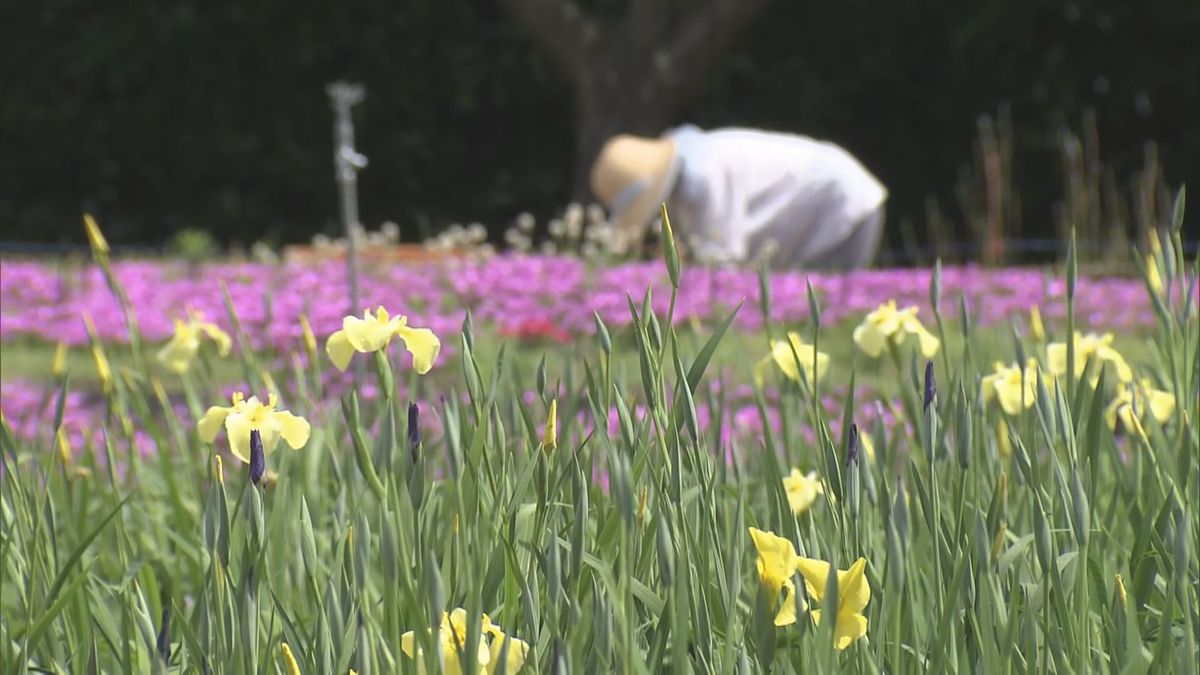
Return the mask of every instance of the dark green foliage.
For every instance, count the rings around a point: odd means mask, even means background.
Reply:
[[[545,217],[571,197],[574,135],[570,85],[495,3],[433,0],[343,2],[109,3],[53,0],[7,3],[0,11],[0,147],[0,240],[78,242],[78,216],[83,208],[97,212],[115,244],[161,243],[183,227],[206,228],[222,241],[303,241],[316,232],[337,233],[331,154],[331,115],[323,86],[338,77],[362,81],[369,94],[356,116],[358,145],[372,162],[360,179],[363,220],[371,226],[392,218],[411,242],[453,220],[482,220],[498,232],[522,209]],[[882,3],[856,0],[846,3],[772,2],[707,78],[708,85],[682,117],[703,125],[744,124],[800,131],[844,143],[887,183],[893,192],[889,220],[924,220],[925,196],[935,190],[951,220],[959,221],[953,189],[960,166],[970,161],[977,116],[1010,101],[1015,138],[1015,168],[1025,229],[1013,235],[1033,236],[1051,221],[1050,203],[1063,194],[1056,133],[1065,125],[1078,130],[1083,109],[1096,108],[1103,160],[1114,164],[1121,190],[1149,140],[1158,141],[1168,181],[1175,185],[1200,173],[1200,51],[1191,47],[1200,31],[1200,2],[1178,0],[1151,3],[1051,1]],[[614,3],[584,3],[603,16],[618,15]]]

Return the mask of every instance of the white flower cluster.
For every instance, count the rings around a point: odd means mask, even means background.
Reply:
[[[395,222],[385,221],[377,231],[368,231],[360,222],[351,226],[351,234],[357,247],[361,248],[384,247],[398,244],[400,239],[400,228]],[[346,249],[348,245],[346,236],[333,239],[324,234],[315,234],[310,242],[315,249],[340,251]]]
[[[505,233],[505,243],[510,249],[522,253],[527,253],[533,248],[532,239],[536,223],[534,216],[528,212],[523,212],[518,215],[513,224]]]
[[[621,257],[628,249],[627,244],[607,220],[604,210],[597,204],[583,205],[571,202],[565,209],[561,217],[553,219],[547,225],[547,239],[543,240],[537,248],[538,252],[547,255],[577,255],[590,260]],[[511,227],[505,233],[505,242],[511,250],[526,253],[534,251],[534,232],[537,223],[532,215],[527,212],[518,215]]]
[[[628,243],[607,219],[604,209],[596,204],[571,203],[563,210],[562,215],[548,222],[544,237],[540,238],[535,217],[529,212],[521,212],[504,233],[504,247],[508,250],[526,254],[536,252],[546,255],[572,255],[598,261],[624,258],[630,249]],[[481,257],[494,256],[495,248],[488,240],[487,228],[481,223],[473,222],[465,226],[460,223],[452,224],[440,233],[423,241],[424,250],[436,253],[452,253]],[[353,227],[351,233],[358,248],[382,247],[399,244],[400,227],[393,222],[384,222],[378,231],[368,231],[360,224]],[[339,252],[348,248],[345,237],[334,239],[319,233],[311,241],[316,250]]]
[[[277,264],[280,260],[279,255],[271,245],[263,241],[256,241],[251,248],[251,258],[256,262],[267,265]]]
[[[461,251],[475,253],[482,255],[491,255],[494,251],[493,247],[487,242],[487,231],[483,224],[474,222],[465,227],[457,222],[453,224],[440,234],[425,241],[424,245],[427,250],[448,252],[453,251]]]

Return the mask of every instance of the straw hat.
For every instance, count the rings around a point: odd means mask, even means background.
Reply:
[[[679,160],[674,141],[670,138],[648,138],[629,135],[618,135],[607,141],[601,150],[590,171],[590,185],[593,193],[607,208],[615,230],[629,242],[639,243],[673,188],[679,172]]]

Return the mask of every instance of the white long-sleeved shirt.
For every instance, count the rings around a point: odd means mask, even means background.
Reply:
[[[866,217],[881,207],[887,197],[887,189],[848,152],[837,145],[796,135],[737,128],[704,131],[690,124],[667,132],[674,141],[681,168],[669,201],[674,228],[685,236],[697,258],[713,261],[743,261],[773,251],[773,260],[794,265],[812,264],[845,240]]]

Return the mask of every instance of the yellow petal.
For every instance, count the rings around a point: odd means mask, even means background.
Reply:
[[[903,321],[901,326],[906,334],[913,334],[917,336],[921,353],[927,358],[933,357],[937,352],[940,346],[940,340],[927,330],[919,320],[916,307],[910,307],[905,310]]]
[[[1133,375],[1132,370],[1121,354],[1116,350],[1107,346],[1102,346],[1095,351],[1095,356],[1102,361],[1106,361],[1114,367],[1116,375],[1119,381],[1123,383],[1133,382]]]
[[[835,632],[835,647],[839,650],[844,650],[861,637],[865,636],[867,629],[867,618],[861,614],[841,612],[838,616]]]
[[[1032,398],[1023,398],[1025,390],[1019,379],[1015,380],[1011,376],[996,383],[996,388],[1001,406],[1005,413],[1011,416],[1019,415],[1027,407],[1032,405]]]
[[[782,373],[789,379],[798,382],[800,378],[796,360],[801,350],[797,350],[797,354],[794,356],[788,342],[784,341],[772,341],[772,347],[770,356]]]
[[[869,323],[862,323],[854,331],[852,336],[854,341],[863,352],[870,357],[875,358],[879,356],[883,350],[887,336],[880,332],[877,327]]]
[[[248,463],[250,456],[250,433],[253,428],[247,416],[239,412],[234,412],[225,417],[225,426],[230,452],[244,463]],[[260,436],[264,446],[264,453],[268,446],[269,434],[265,428],[259,428]]]
[[[996,432],[997,451],[1000,457],[1007,460],[1012,454],[1012,445],[1008,433],[1007,423],[1001,418],[996,427]]]
[[[275,420],[279,423],[280,433],[285,442],[293,449],[299,449],[306,444],[310,436],[311,428],[309,422],[303,418],[286,411],[281,411],[274,414]]]
[[[932,358],[938,351],[940,347],[940,340],[930,332],[918,324],[916,332],[919,342],[921,353],[927,358]]]
[[[376,320],[364,320],[349,316],[343,319],[343,329],[346,338],[355,351],[362,353],[368,353],[376,351],[386,346],[391,339],[394,327],[385,320],[381,322]]]
[[[1002,375],[994,373],[983,377],[981,381],[981,394],[985,405],[990,404],[996,395],[996,384]]]
[[[1123,392],[1108,405],[1105,411],[1105,421],[1107,426],[1111,429],[1115,429],[1118,413],[1120,409],[1129,405],[1130,398],[1127,392]]]
[[[806,475],[801,473],[798,469],[793,468],[790,474],[783,479],[784,488],[788,499],[789,505],[795,515],[800,515],[809,509],[816,500],[818,495],[823,493],[823,486],[816,473],[812,472]]]
[[[1133,407],[1127,404],[1119,407],[1116,411],[1116,417],[1119,418],[1125,430],[1129,432],[1137,433],[1140,429],[1140,425],[1133,413]]]
[[[429,372],[440,351],[440,341],[431,330],[424,328],[411,328],[405,325],[401,325],[396,330],[396,334],[403,340],[408,351],[412,354],[413,362],[413,367],[420,375]]]
[[[769,353],[758,361],[754,367],[753,376],[756,386],[761,389],[765,384],[765,377],[768,369],[773,360],[773,354]]]
[[[802,368],[806,379],[809,383],[823,379],[829,360],[829,355],[822,352],[815,352],[813,346],[804,343],[800,335],[794,332],[788,332],[788,340],[772,341],[771,357],[786,377],[796,382],[800,382],[800,368]],[[816,361],[814,375],[814,356]]]
[[[766,531],[751,527],[749,531],[754,545],[758,553],[757,565],[760,578],[771,590],[773,594],[777,594],[794,572],[797,558],[793,544],[788,540]]]
[[[816,361],[816,370],[815,377],[811,377],[810,380],[814,379],[819,382],[824,379],[828,364],[830,360],[830,356],[824,352],[817,352]],[[809,363],[811,369],[811,359]]]
[[[892,337],[900,328],[901,324],[905,317],[915,314],[916,308],[911,307],[901,311],[897,311],[895,300],[890,300],[886,303],[881,305],[865,317],[865,323],[873,325],[884,338]]]
[[[211,339],[216,343],[220,356],[227,356],[231,348],[231,339],[229,335],[219,327],[214,324],[205,322],[200,324],[200,329]]]
[[[206,412],[202,418],[197,422],[197,429],[202,440],[207,443],[212,443],[215,439],[221,428],[227,416],[233,411],[232,407],[211,406]]]
[[[1174,412],[1176,400],[1174,395],[1167,392],[1147,389],[1148,406],[1149,410],[1154,419],[1160,423],[1164,423],[1170,419]]]
[[[501,661],[504,645],[508,643],[508,652],[506,660],[506,673],[515,674],[522,668],[527,657],[529,647],[527,643],[519,639],[507,636],[497,630],[493,633],[494,637],[490,649],[490,657],[486,671],[488,673],[498,672]]]
[[[351,345],[344,330],[340,330],[333,333],[329,338],[326,345],[326,351],[332,362],[340,371],[345,371],[349,364],[354,353],[354,349]]]
[[[1047,365],[1053,375],[1060,376],[1066,375],[1067,370],[1067,347],[1065,343],[1051,343],[1047,348]]]
[[[865,575],[866,560],[860,556],[846,572],[839,572],[838,589],[839,617],[843,612],[859,613],[865,608],[870,599],[871,592],[868,580]]]
[[[805,579],[807,592],[810,598],[818,602],[823,600],[830,567],[828,561],[806,558],[798,558],[796,562],[796,568]]]
[[[415,659],[416,655],[415,636],[413,631],[407,631],[401,635],[401,651],[407,656]]]
[[[796,622],[797,618],[797,606],[795,588],[790,579],[784,583],[783,587],[786,592],[774,619],[774,625],[778,627],[790,625]]]
[[[875,449],[872,434],[863,432],[859,437],[860,445],[864,451],[868,459],[873,462],[875,458]],[[823,492],[823,486],[821,491]]]
[[[177,374],[183,374],[188,370],[199,349],[199,342],[193,336],[186,332],[177,332],[159,351],[157,355],[158,360],[171,371]]]

